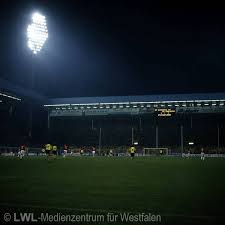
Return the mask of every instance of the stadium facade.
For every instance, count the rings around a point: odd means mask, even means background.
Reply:
[[[23,129],[18,128],[21,126],[17,121],[14,127],[19,132],[26,136],[26,130],[27,110],[26,106],[31,103],[36,104],[33,129],[35,134],[36,142],[41,142],[49,138],[57,144],[68,143],[76,145],[94,145],[100,147],[106,145],[116,146],[125,145],[129,145],[137,141],[141,146],[154,147],[165,147],[183,149],[193,142],[195,147],[205,146],[209,146],[218,150],[225,145],[224,140],[225,114],[225,93],[180,94],[170,95],[119,96],[97,97],[57,98],[48,98],[37,93],[11,84],[9,82],[1,80],[0,87],[1,110],[7,105],[9,110],[12,105],[16,109],[20,109],[14,116],[22,120]],[[13,119],[12,115],[5,119],[7,115],[2,113],[2,120],[5,125],[4,130],[8,130],[8,125]],[[13,96],[13,98],[9,98],[3,95]],[[6,137],[3,131],[2,138]],[[6,134],[9,135],[12,129]]]
[[[159,116],[170,116],[171,113],[221,113],[225,112],[225,93],[216,93],[212,94],[187,94],[165,95],[156,95],[134,96],[120,96],[98,97],[63,98],[53,99],[48,100],[49,104],[43,105],[48,108],[52,117],[57,116],[82,116],[105,115],[113,115],[120,114],[133,115],[154,113],[157,112]]]

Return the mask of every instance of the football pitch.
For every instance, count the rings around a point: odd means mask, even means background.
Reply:
[[[54,160],[48,160],[44,157],[30,157],[20,160],[14,157],[0,157],[0,193],[1,221],[3,221],[4,213],[31,212],[38,216],[41,213],[50,213],[54,215],[58,213],[65,214],[82,215],[86,214],[101,215],[107,216],[109,212],[113,215],[119,215],[115,221],[105,220],[94,224],[113,224],[126,223],[120,219],[121,214],[126,213],[131,213],[128,215],[137,215],[141,214],[148,215],[161,215],[161,221],[137,221],[133,222],[128,220],[127,224],[174,224],[222,224],[225,220],[225,159],[221,158],[207,158],[204,162],[198,158],[184,159],[172,157],[137,157],[133,160],[126,157],[78,157],[58,158]],[[87,221],[83,224],[88,224]]]

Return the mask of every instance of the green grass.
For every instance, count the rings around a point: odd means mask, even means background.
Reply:
[[[207,159],[203,162],[198,158],[192,159],[170,158],[136,158],[132,160],[129,158],[101,158],[83,157],[59,158],[49,161],[44,158],[25,158],[21,160],[9,157],[0,157],[0,200],[1,212],[25,211],[38,213],[41,212],[52,212],[71,213],[82,214],[87,212],[95,214],[105,214],[108,212],[113,212],[119,214],[121,212],[161,214],[163,224],[206,224],[215,224],[215,221],[225,221],[225,159],[213,158]]]

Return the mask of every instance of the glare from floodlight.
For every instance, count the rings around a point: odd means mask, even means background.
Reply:
[[[37,54],[42,48],[48,37],[48,32],[46,20],[45,16],[41,15],[42,14],[35,12],[32,16],[32,23],[28,25],[27,32],[28,43],[28,47],[31,49],[34,54]]]

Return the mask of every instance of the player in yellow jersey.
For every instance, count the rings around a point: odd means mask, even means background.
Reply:
[[[55,145],[52,146],[52,151],[54,158],[56,158],[57,152],[57,146]]]
[[[46,144],[45,147],[45,152],[48,158],[50,157],[52,150],[52,145],[50,144]]]
[[[132,160],[134,158],[136,149],[135,148],[133,144],[130,148],[130,154]]]

